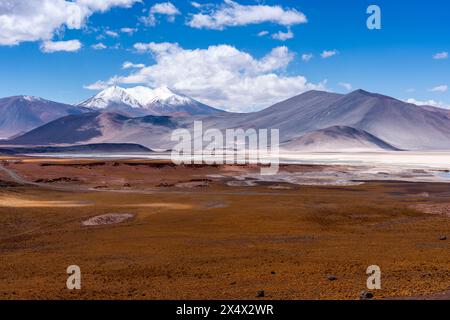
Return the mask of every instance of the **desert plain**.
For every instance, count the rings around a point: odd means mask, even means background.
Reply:
[[[364,180],[329,183],[313,178],[325,172],[327,178],[352,170],[349,166],[299,165],[281,165],[280,172],[283,177],[297,176],[296,180],[257,179],[259,168],[255,165],[176,165],[164,160],[65,159],[30,157],[1,157],[0,162],[0,299],[359,299],[361,290],[366,290],[367,266],[378,265],[381,269],[382,289],[371,291],[376,299],[449,299],[450,281],[450,199],[450,184],[439,181]],[[67,290],[68,265],[78,265],[81,270],[81,290]],[[262,289],[265,297],[258,297]]]

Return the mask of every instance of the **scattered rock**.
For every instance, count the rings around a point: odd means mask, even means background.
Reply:
[[[361,300],[365,300],[372,299],[374,295],[373,294],[373,293],[366,291],[364,291],[364,290],[360,292],[360,298]]]
[[[265,297],[265,291],[264,290],[260,290],[257,292],[257,296],[256,297],[260,298]]]
[[[173,187],[174,185],[175,184],[171,184],[166,182],[163,182],[159,184],[158,183],[157,187]]]
[[[337,280],[337,277],[333,275],[328,275],[327,278],[329,281],[333,281]]]
[[[93,226],[104,225],[115,224],[120,223],[132,218],[134,216],[131,214],[120,214],[115,213],[111,214],[107,214],[96,216],[82,222],[81,224],[84,226]]]
[[[175,184],[175,187],[184,188],[192,188],[205,187],[209,187],[210,185],[211,180],[207,179],[192,179],[186,182],[179,182]]]
[[[292,188],[288,186],[280,185],[272,185],[268,186],[269,189],[280,190],[291,190]]]
[[[247,180],[248,181],[229,181],[225,184],[228,186],[235,187],[251,187],[259,185],[256,182]]]
[[[440,239],[439,240],[443,241],[448,239],[447,238],[446,236],[442,236],[438,238]]]
[[[48,179],[38,179],[33,182],[40,183],[50,183],[67,182],[79,182],[80,180],[76,178],[64,177],[58,177],[60,178]]]

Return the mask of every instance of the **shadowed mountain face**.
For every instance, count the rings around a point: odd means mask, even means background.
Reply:
[[[177,142],[171,142],[171,134],[174,128],[192,129],[194,120],[203,120],[203,131],[212,128],[223,130],[231,128],[279,129],[281,146],[292,150],[315,146],[321,146],[339,151],[344,149],[393,150],[397,149],[410,150],[450,150],[450,116],[447,110],[429,107],[421,107],[389,97],[360,90],[345,95],[316,91],[310,91],[274,105],[262,111],[245,114],[221,113],[209,115],[183,117],[151,116],[132,118],[114,113],[94,113],[70,116],[59,119],[10,141],[9,143],[45,145],[51,144],[96,143],[137,143],[152,149],[169,149]]]
[[[335,126],[307,133],[300,137],[284,143],[281,146],[282,149],[311,152],[335,152],[336,150],[343,151],[367,152],[368,151],[397,151],[398,149],[392,146],[372,135],[362,130],[344,126]]]
[[[87,108],[79,107],[58,103],[35,97],[27,96],[14,96],[0,99],[0,139],[11,137],[18,134],[23,133],[49,122],[64,116],[72,114],[80,114],[89,111]]]
[[[5,144],[14,145],[40,145],[77,144],[130,143],[140,144],[145,146],[154,145],[160,146],[170,141],[170,134],[172,130],[182,125],[173,118],[166,116],[148,116],[137,118],[131,118],[115,113],[101,113],[95,112],[78,115],[67,116],[53,121],[16,138],[10,140]]]

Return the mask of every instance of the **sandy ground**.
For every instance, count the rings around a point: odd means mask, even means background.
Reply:
[[[259,290],[265,290],[266,299],[358,299],[361,290],[366,290],[366,268],[370,265],[380,265],[382,272],[382,289],[373,291],[376,299],[443,297],[450,288],[450,241],[441,239],[450,235],[449,199],[450,185],[446,183],[383,181],[365,181],[357,185],[302,185],[284,180],[264,181],[253,179],[259,170],[257,166],[175,166],[165,161],[110,161],[39,159],[18,159],[22,161],[3,163],[0,177],[0,299],[255,299]],[[294,165],[281,167],[282,178],[292,173],[297,175],[318,176],[329,170],[347,172],[347,166],[309,166]],[[66,287],[66,267],[75,264],[80,266],[82,274],[82,291],[69,291]],[[99,216],[112,218],[116,214],[133,215],[115,223],[83,227],[82,221],[104,221]],[[327,280],[333,274],[338,280]]]

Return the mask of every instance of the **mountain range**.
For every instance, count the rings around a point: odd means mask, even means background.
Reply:
[[[320,91],[309,91],[286,100],[258,112],[237,114],[214,109],[183,95],[175,93],[166,87],[155,89],[140,87],[125,89],[118,87],[111,87],[73,108],[81,108],[78,113],[63,116],[2,143],[9,145],[21,145],[58,146],[115,143],[128,143],[141,145],[152,150],[169,149],[174,145],[170,138],[173,130],[177,128],[192,129],[194,120],[202,120],[204,129],[213,128],[224,130],[228,128],[280,129],[280,146],[281,150],[310,152],[349,151],[446,150],[450,150],[450,114],[449,110],[426,106],[418,106],[380,94],[359,90],[346,94],[339,94]]]

